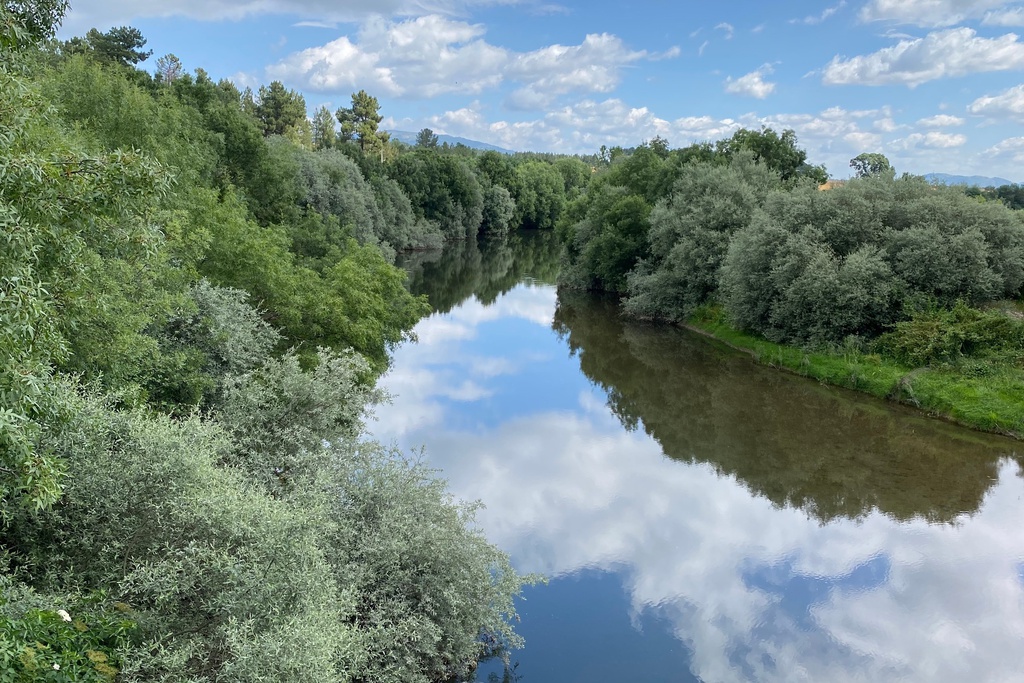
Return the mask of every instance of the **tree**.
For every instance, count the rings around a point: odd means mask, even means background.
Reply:
[[[66,0],[4,0],[0,6],[0,40],[5,46],[21,42],[15,35],[18,29],[25,32],[29,40],[44,40],[53,37],[69,4]]]
[[[434,149],[438,146],[438,137],[430,128],[424,128],[417,134],[416,145],[417,147]]]
[[[182,69],[182,65],[179,59],[173,54],[168,54],[157,59],[157,66],[156,73],[163,83],[172,83],[181,75]]]
[[[380,106],[377,98],[370,96],[364,89],[352,95],[352,106],[348,108],[341,108],[335,113],[341,125],[342,133],[345,140],[358,139],[360,149],[364,155],[371,154],[375,156],[379,153],[383,157],[384,147],[390,138],[389,133],[382,131],[378,131],[378,127],[383,118],[378,111]]]
[[[320,150],[333,148],[337,143],[337,134],[334,116],[330,112],[326,106],[320,106],[313,115],[312,124],[312,137],[313,149],[318,151]]]
[[[888,159],[882,153],[862,153],[850,160],[850,166],[855,169],[856,176],[860,178],[882,175],[892,176],[895,173]]]
[[[264,135],[285,135],[291,130],[298,130],[306,117],[306,104],[302,95],[294,90],[287,90],[280,81],[273,81],[269,87],[260,86],[255,106],[256,117],[263,123]]]
[[[132,67],[152,56],[152,50],[142,51],[147,41],[138,28],[123,26],[112,28],[106,33],[94,28],[89,30],[84,38],[77,37],[63,43],[62,48],[66,54],[86,54],[103,63]]]
[[[828,176],[823,166],[814,166],[806,163],[807,155],[806,151],[797,147],[797,137],[793,130],[787,129],[780,135],[770,128],[762,127],[760,131],[741,129],[735,132],[731,138],[717,142],[717,152],[730,156],[742,150],[748,150],[754,153],[756,159],[779,173],[784,181],[791,182],[803,177],[808,177],[820,184],[828,181]]]

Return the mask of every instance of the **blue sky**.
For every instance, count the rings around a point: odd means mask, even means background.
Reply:
[[[833,2],[680,2],[641,0],[628,4],[603,0],[203,0],[74,0],[61,36],[128,23],[140,28],[157,56],[174,52],[189,70],[202,66],[213,76],[252,86],[277,80],[304,93],[309,107],[347,105],[353,92],[363,88],[379,98],[386,128],[415,131],[425,127],[514,149],[573,153],[597,151],[602,144],[631,146],[661,134],[673,146],[726,137],[739,127],[793,128],[814,163],[825,163],[833,177],[849,176],[848,159],[863,151],[886,153],[898,171],[997,175],[1016,181],[1024,181],[1024,37],[1024,3],[1001,0],[837,0]]]

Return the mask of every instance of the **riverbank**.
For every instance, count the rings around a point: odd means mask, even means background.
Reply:
[[[915,407],[933,416],[974,429],[1024,439],[1024,370],[993,363],[973,363],[969,366],[905,367],[881,356],[852,350],[812,351],[776,343],[739,331],[728,324],[720,308],[702,307],[682,325],[688,329],[716,340],[749,355],[758,363],[782,369],[832,385],[864,392],[880,398]]]

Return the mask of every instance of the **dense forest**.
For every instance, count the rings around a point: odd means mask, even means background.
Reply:
[[[771,361],[828,381],[908,401],[973,426],[1016,434],[1024,433],[1024,411],[1018,398],[1024,390],[1024,315],[1019,300],[1024,279],[1024,214],[1011,208],[1010,194],[970,192],[961,187],[934,186],[917,176],[897,175],[883,155],[867,152],[850,161],[858,176],[847,182],[823,184],[823,169],[808,165],[793,133],[740,131],[731,139],[673,150],[652,142],[614,160],[593,179],[585,194],[568,206],[557,228],[566,250],[559,282],[571,288],[613,292],[621,296],[623,312],[640,317],[682,322],[712,333]]]
[[[594,165],[578,158],[499,154],[443,145],[426,129],[414,147],[388,140],[375,97],[356,92],[349,107],[307,115],[304,98],[276,82],[252,92],[185,68],[173,54],[159,58],[155,74],[138,68],[150,55],[140,31],[125,26],[60,42],[53,37],[67,3],[51,0],[0,4],[0,468],[0,681],[443,681],[469,678],[480,660],[520,646],[513,601],[524,581],[473,524],[474,506],[450,499],[443,481],[414,454],[403,454],[366,438],[363,420],[384,397],[374,386],[393,349],[431,309],[425,297],[410,294],[395,253],[508,232],[512,225],[552,229],[567,204],[585,193]]]

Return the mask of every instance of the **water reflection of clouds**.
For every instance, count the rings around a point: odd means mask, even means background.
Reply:
[[[823,525],[798,509],[778,508],[707,465],[686,465],[665,459],[658,444],[639,431],[625,432],[595,391],[582,391],[574,409],[513,416],[490,429],[451,429],[450,413],[459,409],[444,386],[458,386],[467,376],[486,387],[486,366],[512,372],[518,363],[503,364],[468,348],[423,344],[402,351],[423,354],[408,364],[400,358],[388,387],[399,396],[379,425],[378,434],[400,439],[403,445],[427,444],[431,461],[443,469],[456,496],[486,503],[478,518],[489,538],[507,551],[521,569],[560,577],[588,568],[624,572],[634,613],[657,612],[693,651],[692,670],[705,680],[927,680],[931,681],[1016,680],[1024,666],[1024,587],[1021,580],[1024,544],[1020,521],[1023,486],[1016,465],[1007,461],[979,511],[953,525],[932,525],[920,519],[900,524],[875,511],[854,522],[841,519]],[[496,320],[495,316],[455,309],[451,320]]]

